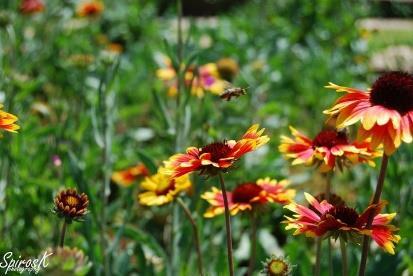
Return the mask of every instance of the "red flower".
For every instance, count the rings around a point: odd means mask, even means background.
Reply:
[[[285,188],[289,184],[287,180],[283,180],[279,182],[268,177],[263,179],[258,179],[256,183],[252,182],[244,183],[239,185],[231,192],[227,192],[228,201],[228,205],[231,215],[235,215],[240,211],[252,210],[256,206],[274,202],[285,204],[291,202],[291,201],[295,195],[295,190]],[[212,205],[203,216],[207,217],[212,217],[224,213],[224,204],[222,191],[214,187],[213,187],[211,192],[204,193],[201,197],[206,200]]]
[[[238,141],[232,140],[226,140],[222,142],[216,142],[200,148],[193,147],[189,147],[186,152],[174,155],[167,161],[165,161],[165,166],[173,178],[196,171],[200,171],[200,174],[214,175],[221,171],[225,171],[231,167],[238,159],[247,153],[252,151],[260,147],[269,141],[269,137],[265,135],[262,135],[265,129],[259,130],[259,125],[257,124],[250,127],[244,135]]]
[[[340,128],[354,124],[360,121],[359,135],[360,139],[371,138],[373,148],[383,143],[385,154],[390,155],[400,146],[402,141],[410,144],[413,140],[413,76],[409,74],[400,72],[391,72],[383,75],[377,79],[373,85],[371,90],[365,91],[340,86],[330,83],[327,88],[335,89],[338,92],[346,92],[347,94],[339,98],[335,103],[333,107],[323,112],[329,115],[337,116],[337,127]]]
[[[293,159],[292,165],[302,164],[318,166],[321,172],[326,172],[333,169],[338,166],[341,170],[343,166],[360,163],[367,163],[372,166],[376,166],[372,159],[381,156],[381,152],[373,149],[367,141],[361,142],[350,142],[346,134],[343,132],[332,130],[323,130],[312,140],[292,127],[290,127],[294,139],[283,135],[281,138],[282,143],[279,147],[279,151],[288,159]]]
[[[370,205],[362,214],[358,214],[355,209],[342,205],[338,205],[334,206],[325,200],[320,202],[309,194],[305,193],[305,196],[311,207],[306,207],[294,202],[284,207],[296,213],[291,217],[287,217],[287,224],[286,229],[296,229],[293,235],[302,234],[309,236],[322,236],[326,234],[331,234],[335,236],[350,234],[371,236],[374,241],[382,248],[390,254],[394,254],[394,244],[399,242],[400,236],[393,234],[397,229],[392,225],[389,224],[397,213],[387,214],[378,214],[384,205],[384,201],[376,205]],[[374,217],[372,225],[368,230],[366,226],[370,212],[374,212]]]
[[[104,6],[102,2],[95,0],[94,0],[86,1],[86,0],[79,4],[79,6],[77,8],[77,12],[78,16],[83,17],[95,17],[99,15],[103,12],[104,8]]]
[[[44,5],[42,1],[43,0],[22,0],[20,4],[20,11],[25,14],[32,14],[36,13],[41,12],[44,10]]]
[[[16,133],[20,128],[16,123],[18,120],[18,118],[14,115],[5,111],[1,110],[3,106],[0,103],[0,129],[3,129],[7,131]]]
[[[138,164],[136,165],[131,167],[124,170],[113,172],[112,177],[111,176],[112,181],[119,185],[124,187],[128,187],[131,185],[140,177],[142,178],[149,175],[149,171],[144,164]]]

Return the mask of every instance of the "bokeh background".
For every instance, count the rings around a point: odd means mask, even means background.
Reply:
[[[102,13],[91,18],[77,16],[78,1],[46,1],[44,10],[33,15],[20,12],[20,1],[0,1],[0,100],[6,110],[19,116],[20,134],[4,134],[0,144],[0,254],[11,250],[24,256],[37,256],[42,251],[57,244],[60,221],[51,211],[55,194],[64,187],[74,187],[90,195],[91,211],[84,222],[70,225],[65,243],[80,248],[92,264],[87,273],[98,275],[102,272],[102,258],[99,247],[99,211],[102,207],[99,197],[105,175],[141,162],[155,166],[175,152],[175,133],[167,114],[175,114],[175,99],[168,96],[166,85],[156,77],[157,68],[162,67],[162,56],[174,56],[177,43],[177,12],[175,1],[135,0],[105,1]],[[266,0],[183,0],[183,14],[184,60],[200,65],[231,57],[240,68],[232,84],[239,87],[248,87],[246,96],[227,103],[210,92],[201,98],[193,97],[184,113],[188,128],[181,146],[202,145],[213,140],[239,137],[254,121],[266,128],[271,140],[269,144],[240,162],[238,170],[227,176],[229,186],[266,176],[282,179],[289,178],[301,201],[303,191],[317,193],[324,187],[322,177],[313,169],[290,166],[278,153],[279,135],[288,133],[288,126],[292,125],[310,135],[317,134],[326,119],[321,112],[331,105],[337,95],[323,87],[330,81],[340,85],[367,88],[381,71],[396,70],[413,71],[413,2],[409,1]],[[108,206],[108,222],[104,235],[108,239],[111,270],[114,275],[171,275],[167,256],[173,255],[178,275],[193,275],[197,269],[190,224],[181,219],[173,230],[178,249],[171,253],[167,240],[171,230],[171,205],[157,208],[141,207],[136,200],[139,180],[133,187],[125,188],[112,183]],[[399,213],[394,222],[400,229],[401,240],[393,257],[378,249],[373,250],[368,265],[368,275],[413,275],[413,154],[412,145],[405,144],[392,156],[382,198],[389,202],[386,211]],[[296,267],[293,275],[310,275],[314,258],[314,241],[304,237],[292,237],[280,223],[285,212],[280,206],[269,207],[260,217],[257,260],[262,261],[271,254],[286,255]],[[198,196],[213,185],[218,185],[215,180],[193,176],[194,189],[185,199],[198,222],[208,275],[226,275],[225,234],[223,217],[204,219],[202,215],[208,204]],[[378,174],[378,170],[363,165],[335,175],[332,189],[360,211],[367,205]],[[248,215],[233,218],[234,245],[238,271],[245,271],[249,254]],[[361,249],[354,244],[350,251],[350,274],[355,276]],[[104,140],[109,142],[109,161],[102,165]],[[102,137],[102,116],[106,118],[109,137]],[[340,257],[336,249],[333,261],[339,272]],[[103,104],[99,93],[105,93]]]

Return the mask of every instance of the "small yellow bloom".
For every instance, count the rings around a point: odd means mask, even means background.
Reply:
[[[192,65],[186,67],[185,63],[180,65],[182,70],[186,69],[184,76],[184,86],[191,89],[191,94],[200,98],[204,96],[206,92],[216,95],[221,94],[229,84],[227,81],[222,78],[218,70],[218,67],[216,63],[208,63],[197,67]],[[177,95],[177,73],[171,61],[168,57],[163,57],[163,66],[156,71],[157,78],[163,81],[168,88],[168,96],[173,97]]]
[[[191,183],[188,175],[181,176],[176,178],[171,178],[171,176],[165,172],[165,168],[160,168],[156,174],[145,178],[141,184],[142,192],[138,194],[138,197],[140,204],[149,206],[158,205],[163,205],[172,201],[181,192],[188,191],[191,187]]]
[[[20,127],[16,124],[15,123],[19,120],[17,119],[19,118],[14,115],[9,113],[2,110],[1,109],[3,106],[0,104],[0,128],[10,132],[12,132],[16,133],[19,128],[20,130]]]

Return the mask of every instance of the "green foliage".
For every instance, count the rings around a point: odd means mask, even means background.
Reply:
[[[0,1],[0,97],[6,111],[17,114],[22,128],[17,135],[5,133],[0,144],[0,237],[0,254],[12,250],[26,256],[35,256],[43,249],[57,245],[60,221],[52,213],[54,195],[63,187],[74,187],[90,196],[90,211],[85,222],[70,224],[65,243],[82,249],[92,263],[91,273],[101,275],[103,271],[101,209],[107,208],[106,240],[111,272],[117,275],[171,275],[171,232],[175,239],[180,256],[174,260],[180,275],[192,275],[196,269],[196,258],[192,237],[192,229],[181,210],[170,204],[163,207],[146,208],[136,203],[137,185],[126,189],[111,183],[109,200],[106,205],[100,198],[105,177],[113,171],[143,162],[153,173],[169,156],[190,146],[201,146],[212,141],[237,138],[254,122],[266,127],[272,141],[261,151],[250,155],[225,177],[230,189],[239,183],[267,176],[280,179],[289,177],[300,195],[304,191],[317,191],[318,174],[302,169],[292,170],[277,150],[280,135],[287,133],[290,124],[312,135],[319,131],[325,119],[322,113],[336,98],[336,94],[323,88],[329,81],[348,86],[367,87],[373,75],[366,66],[366,44],[356,26],[356,20],[367,14],[369,6],[363,2],[328,0],[315,1],[298,0],[269,1],[255,0],[209,20],[185,17],[184,40],[184,63],[198,65],[214,62],[223,57],[232,57],[240,66],[240,72],[232,84],[238,87],[248,87],[247,94],[234,101],[226,102],[208,92],[202,100],[190,95],[190,90],[179,100],[185,109],[179,109],[176,98],[169,97],[163,83],[156,78],[157,60],[159,53],[169,54],[176,69],[179,63],[176,54],[176,18],[173,10],[167,11],[162,18],[157,15],[157,1],[105,1],[105,10],[101,16],[91,19],[77,18],[75,1],[47,1],[45,12],[33,15],[23,15],[18,12],[18,1]],[[399,226],[402,239],[393,257],[376,249],[368,265],[370,275],[400,275],[404,272],[413,273],[413,249],[412,176],[413,152],[410,145],[404,145],[391,160],[383,197],[389,202],[386,211],[399,213],[395,223]],[[260,219],[256,271],[261,269],[260,264],[268,255],[285,253],[296,267],[293,275],[311,275],[314,259],[313,240],[302,237],[294,237],[285,231],[282,224],[284,209],[276,206],[267,209]],[[193,193],[185,199],[199,227],[207,275],[227,275],[225,244],[224,217],[206,219],[201,216],[208,206],[199,196],[212,186],[218,186],[217,178],[206,179],[193,175]],[[361,211],[367,205],[377,177],[377,170],[362,166],[336,176],[333,188]],[[248,216],[233,217],[234,246],[240,271],[246,270],[249,226]],[[103,41],[119,42],[125,50],[119,55],[107,52],[107,43]],[[350,264],[358,263],[360,247],[354,244],[350,249]],[[182,124],[182,136],[177,143],[175,125],[177,121]],[[108,160],[104,161],[105,140],[111,142]],[[55,155],[60,157],[63,165],[55,166],[51,160]],[[333,263],[342,264],[337,250]],[[171,226],[173,208],[177,224]],[[353,276],[356,268],[353,264],[350,271]],[[394,34],[394,41],[399,41],[398,34]],[[387,33],[380,40],[388,40]]]

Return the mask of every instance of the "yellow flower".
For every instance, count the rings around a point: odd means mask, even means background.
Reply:
[[[164,168],[160,168],[156,174],[145,178],[141,185],[141,189],[145,190],[138,194],[138,197],[140,204],[149,206],[158,205],[163,205],[173,201],[175,197],[179,195],[180,192],[186,191],[190,189],[192,184],[191,183],[188,175],[180,176],[182,177],[172,178],[168,173],[167,175]]]
[[[220,94],[228,87],[229,83],[221,77],[216,63],[208,63],[198,67],[191,65],[187,67],[184,76],[184,81],[185,87],[191,87],[191,94],[200,98],[204,96],[206,92],[216,95]],[[157,78],[163,81],[168,88],[168,96],[173,97],[177,95],[177,74],[171,60],[167,57],[163,57],[162,62],[164,66],[156,71]],[[186,67],[185,64],[181,64],[182,71]]]
[[[10,132],[12,132],[16,133],[19,128],[20,130],[20,127],[16,124],[15,123],[18,119],[19,118],[14,115],[9,113],[2,110],[1,109],[4,106],[0,104],[0,124],[0,128]]]

